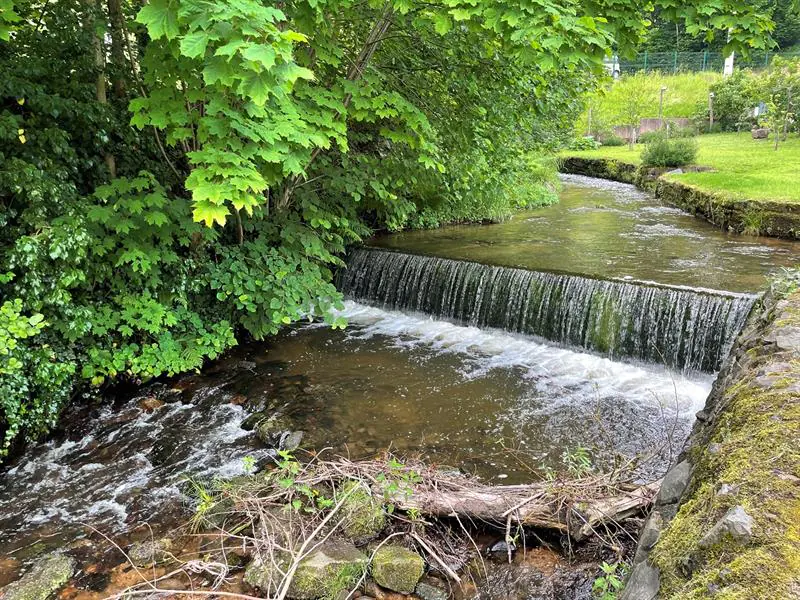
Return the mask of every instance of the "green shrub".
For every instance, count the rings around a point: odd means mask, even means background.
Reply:
[[[678,167],[693,163],[697,154],[697,141],[693,138],[673,138],[664,134],[657,136],[653,136],[652,140],[648,142],[642,153],[642,162],[644,166],[655,167]]]
[[[584,136],[586,137],[575,138],[569,145],[568,149],[577,151],[588,150],[593,150],[599,148],[599,143],[591,136]]]
[[[659,138],[664,137],[664,133],[660,131],[649,131],[641,134],[638,139],[638,143],[642,144],[646,144],[650,143]]]
[[[625,145],[626,141],[622,138],[615,135],[613,135],[606,138],[602,141],[602,146],[617,147]]]
[[[709,129],[709,105],[707,97],[700,100],[694,117],[699,126],[706,132],[735,131],[741,129],[749,129],[753,122],[753,118],[749,115],[750,111],[759,102],[759,90],[758,77],[749,71],[737,70],[734,74],[711,85],[709,91],[714,93],[714,127]]]

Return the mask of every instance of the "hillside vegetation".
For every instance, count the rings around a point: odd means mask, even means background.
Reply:
[[[592,113],[592,134],[601,133],[625,122],[626,106],[633,95],[639,98],[641,117],[658,117],[659,112],[660,90],[665,86],[663,114],[669,118],[691,118],[707,100],[710,87],[722,79],[720,74],[707,72],[670,75],[654,72],[646,74],[638,74],[631,76],[624,76],[608,83],[590,96],[587,100],[586,108],[579,118],[576,127],[577,133],[586,133],[589,121],[588,114],[590,109]]]

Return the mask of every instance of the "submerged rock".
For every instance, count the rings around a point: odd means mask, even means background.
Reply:
[[[72,557],[59,553],[54,553],[39,559],[30,570],[25,573],[22,578],[9,584],[0,590],[0,600],[47,600],[55,595],[67,582],[72,576],[75,570],[76,564]]]
[[[149,540],[134,543],[128,551],[128,557],[133,564],[138,567],[146,567],[166,561],[171,558],[170,550],[172,546],[171,540],[167,538],[153,541]]]
[[[425,582],[421,582],[416,586],[414,594],[422,600],[448,600],[449,596],[447,591],[437,586]]]
[[[424,559],[417,553],[401,546],[384,545],[375,553],[371,569],[372,576],[379,585],[390,590],[406,594],[413,593],[424,572]]]
[[[288,592],[288,597],[297,600],[312,600],[317,598],[335,595],[338,591],[350,589],[360,578],[367,566],[368,558],[349,542],[338,540],[328,540],[301,561],[296,570]],[[274,590],[281,580],[281,575],[275,565],[255,560],[247,567],[243,581],[250,586],[268,593]],[[285,568],[286,560],[281,566]]]

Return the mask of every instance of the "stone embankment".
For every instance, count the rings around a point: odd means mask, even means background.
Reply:
[[[709,192],[684,183],[663,177],[665,169],[648,169],[614,159],[567,157],[561,161],[561,172],[594,177],[631,184],[654,192],[655,196],[666,203],[680,208],[703,218],[725,230],[752,235],[760,235],[788,239],[800,239],[800,204],[774,201],[762,201],[734,199],[722,193]]]
[[[750,600],[800,598],[800,447],[797,442],[800,437],[800,291],[770,292],[753,313],[722,369],[681,455],[665,478],[654,509],[642,529],[634,565],[621,600],[717,598]]]

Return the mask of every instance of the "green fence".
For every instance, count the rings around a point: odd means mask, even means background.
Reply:
[[[630,73],[638,71],[652,71],[656,70],[664,72],[709,71],[722,72],[726,56],[719,52],[650,52],[646,51],[629,60],[620,59],[618,63],[620,73]],[[800,52],[792,52],[782,53],[760,51],[762,52],[753,52],[746,58],[737,55],[734,62],[735,68],[744,68],[759,69],[767,67],[774,56],[779,55],[783,57],[800,57]]]

